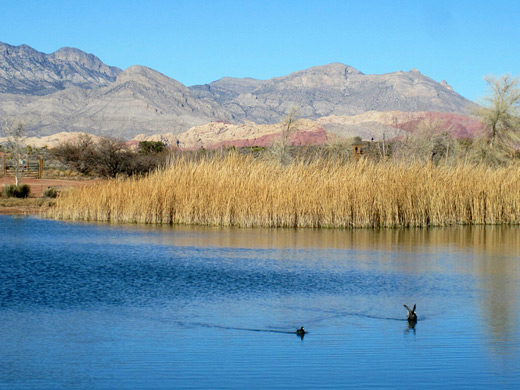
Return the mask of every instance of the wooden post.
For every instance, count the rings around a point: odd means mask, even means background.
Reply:
[[[38,179],[42,179],[43,177],[43,159],[40,155],[39,157],[39,161],[38,172]]]

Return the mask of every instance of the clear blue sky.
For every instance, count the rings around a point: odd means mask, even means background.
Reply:
[[[486,94],[485,75],[520,74],[520,0],[411,0],[374,1],[368,0],[290,0],[284,1],[260,0],[124,1],[70,0],[26,1],[0,0],[1,11],[0,40],[13,45],[26,44],[47,54],[65,46],[75,47],[98,56],[105,63],[125,69],[134,64],[149,66],[187,85],[208,83],[225,76],[266,79],[284,75],[313,66],[336,62],[348,64],[365,73],[384,73],[415,68],[437,81],[445,80],[464,96],[474,100]]]

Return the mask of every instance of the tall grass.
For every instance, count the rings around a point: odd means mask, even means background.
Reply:
[[[155,172],[145,177],[104,181],[95,185],[76,188],[62,194],[50,215],[55,218],[76,220],[163,224],[195,224],[229,226],[300,227],[419,227],[461,224],[520,224],[520,165],[495,168],[468,165],[450,166],[437,166],[429,164],[379,163],[366,160],[342,163],[322,159],[308,163],[293,163],[287,166],[232,153],[226,156],[206,158],[196,161],[180,158],[169,167]]]

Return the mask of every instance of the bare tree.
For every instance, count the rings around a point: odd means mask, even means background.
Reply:
[[[450,125],[437,118],[427,116],[420,119],[412,132],[403,139],[393,143],[393,158],[415,161],[427,162],[428,161],[435,163],[446,162],[455,157],[457,143],[452,134],[453,130]]]
[[[519,146],[520,138],[520,80],[516,77],[510,75],[507,75],[496,78],[491,76],[486,78],[491,93],[485,99],[485,106],[477,112],[487,130],[484,141],[488,150],[484,151],[489,159],[500,161],[512,156]]]
[[[7,119],[3,119],[2,128],[7,140],[6,143],[6,151],[10,156],[10,158],[13,163],[15,170],[15,185],[18,186],[24,174],[27,156],[26,136],[23,123],[22,122],[10,121]]]
[[[108,138],[100,138],[97,142],[93,140],[91,136],[86,134],[79,137],[76,141],[64,143],[51,150],[51,154],[59,161],[63,164],[83,174],[100,176],[108,178],[112,178],[121,175],[145,174],[164,164],[169,155],[162,142],[156,143],[149,143],[142,145],[139,151],[132,151],[123,140]]]
[[[61,163],[70,167],[82,174],[89,174],[93,171],[95,162],[95,143],[91,136],[87,134],[81,134],[77,140],[64,143],[52,149],[51,154]]]
[[[107,178],[114,178],[121,174],[131,174],[133,154],[129,149],[123,140],[108,138],[101,138],[96,145],[95,168],[98,174]]]
[[[292,107],[282,123],[283,127],[282,126],[281,136],[278,142],[274,143],[272,149],[279,159],[281,164],[285,164],[289,162],[288,148],[290,145],[290,135],[297,130],[297,116],[298,110],[296,107]]]

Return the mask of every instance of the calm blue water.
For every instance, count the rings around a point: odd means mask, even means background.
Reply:
[[[147,388],[203,389],[326,388],[437,388],[464,389],[516,388],[520,380],[520,231],[519,227],[492,227],[373,231],[232,229],[122,226],[57,222],[33,218],[0,216],[0,389]],[[419,323],[409,329],[403,304],[417,304]],[[303,324],[308,332],[302,340],[294,331]]]

